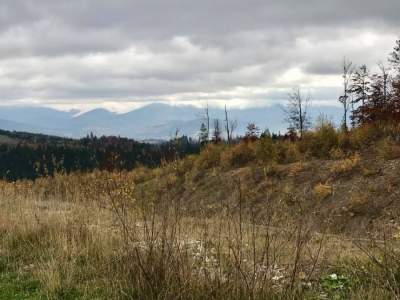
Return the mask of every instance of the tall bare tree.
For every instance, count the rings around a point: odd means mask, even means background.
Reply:
[[[393,76],[393,79],[391,83],[392,89],[392,93],[390,99],[391,104],[392,118],[395,120],[399,121],[400,119],[400,39],[398,39],[393,49],[393,51],[390,55],[389,60],[395,72]]]
[[[214,143],[220,143],[222,140],[221,134],[222,135],[220,123],[219,119],[215,119],[214,122],[214,126],[212,139]]]
[[[237,120],[229,120],[230,136],[231,141],[232,141],[234,137],[234,133],[238,126],[238,124]]]
[[[390,56],[389,61],[391,64],[395,72],[392,79],[391,84],[392,90],[392,94],[390,98],[391,105],[392,117],[395,120],[400,121],[400,39],[398,39],[393,50],[393,51]]]
[[[231,136],[230,125],[229,121],[227,108],[225,104],[225,111],[224,109],[225,115],[225,128],[227,136],[227,140],[229,144],[231,141]]]
[[[207,138],[209,141],[210,133],[210,122],[209,107],[208,102],[205,109],[206,122],[207,124]]]
[[[392,53],[390,55],[389,60],[391,64],[392,64],[394,68],[398,73],[399,77],[400,75],[400,39],[398,40],[397,40],[394,48]]]
[[[389,75],[388,68],[381,62],[377,64],[380,70],[380,75],[382,79],[383,89],[383,93],[385,103],[386,102],[388,101],[388,97],[390,92],[389,89],[390,77]]]
[[[353,71],[354,70],[353,63],[348,61],[344,57],[343,64],[343,75],[342,73],[343,81],[343,93],[344,94],[339,97],[339,101],[343,106],[343,115],[342,128],[347,131],[348,127],[347,126],[348,113],[350,106],[351,101],[350,100],[349,93],[349,89],[350,81],[352,77]]]
[[[308,111],[311,99],[310,95],[304,96],[299,88],[295,88],[289,95],[288,102],[285,109],[286,116],[286,120],[289,124],[289,128],[295,129],[299,134],[300,139],[302,138],[305,131],[309,128],[311,123],[309,118]]]

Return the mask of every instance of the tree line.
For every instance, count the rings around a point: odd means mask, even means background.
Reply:
[[[371,72],[367,65],[356,66],[350,61],[344,59],[342,67],[343,87],[343,94],[339,96],[338,100],[343,108],[342,122],[340,127],[345,132],[349,130],[349,121],[352,128],[369,124],[400,121],[400,39],[395,42],[393,50],[390,54],[388,60],[388,66],[383,63],[377,63],[377,72]],[[211,123],[208,104],[205,109],[203,120],[205,120],[201,125],[199,133],[199,143],[202,145],[209,143],[220,143],[225,135],[227,143],[244,139],[253,139],[259,137],[260,129],[253,123],[248,124],[244,137],[235,137],[234,132],[237,127],[237,121],[229,119],[227,109],[225,105],[225,118],[222,122],[218,119],[214,119]],[[311,120],[309,114],[309,110],[311,98],[310,95],[305,95],[303,91],[299,88],[295,88],[292,92],[288,94],[288,99],[284,109],[286,116],[285,120],[288,124],[287,133],[283,135],[274,135],[276,139],[301,139],[305,131],[311,129]],[[268,130],[262,134],[269,134]]]
[[[0,145],[0,173],[3,180],[14,181],[20,179],[34,179],[45,176],[51,176],[57,173],[68,173],[78,171],[88,172],[96,169],[112,171],[119,170],[131,170],[139,166],[154,167],[158,166],[164,162],[169,162],[189,154],[199,153],[199,146],[197,142],[185,136],[173,138],[169,141],[156,144],[142,143],[132,139],[117,137],[97,137],[91,134],[84,138],[78,140],[25,133],[14,133],[1,131],[0,135],[15,139],[17,143],[4,143]]]

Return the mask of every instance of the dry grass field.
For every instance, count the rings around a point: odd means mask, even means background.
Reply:
[[[395,197],[397,182],[394,176],[399,169],[395,160],[365,164],[364,159],[358,156],[345,159],[264,166],[257,165],[230,169],[223,167],[200,169],[190,157],[178,163],[151,170],[140,168],[132,172],[59,175],[30,182],[1,183],[0,206],[0,246],[2,281],[5,288],[1,299],[395,299],[399,297],[400,264],[397,245],[398,231],[395,216],[396,203],[386,203],[385,208],[391,207],[391,216],[374,204],[380,199],[375,194],[385,198]],[[365,191],[365,181],[380,183],[371,186],[371,191]],[[386,173],[372,172],[378,165],[385,167]],[[19,292],[24,283],[27,290]]]

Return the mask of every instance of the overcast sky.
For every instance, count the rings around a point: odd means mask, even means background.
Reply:
[[[153,101],[164,101],[175,103],[201,104],[206,102],[239,106],[269,105],[283,100],[291,87],[300,86],[310,91],[314,102],[335,103],[340,91],[340,66],[344,56],[358,64],[366,63],[371,66],[380,61],[386,62],[395,41],[400,35],[400,0],[258,0],[10,0],[1,0],[0,6],[0,104],[46,105],[66,109],[72,108],[85,109],[101,107],[122,111]]]

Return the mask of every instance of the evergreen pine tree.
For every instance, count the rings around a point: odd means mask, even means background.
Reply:
[[[203,123],[202,123],[200,128],[199,135],[199,143],[202,145],[206,144],[208,141],[208,135],[209,137],[207,126]]]

